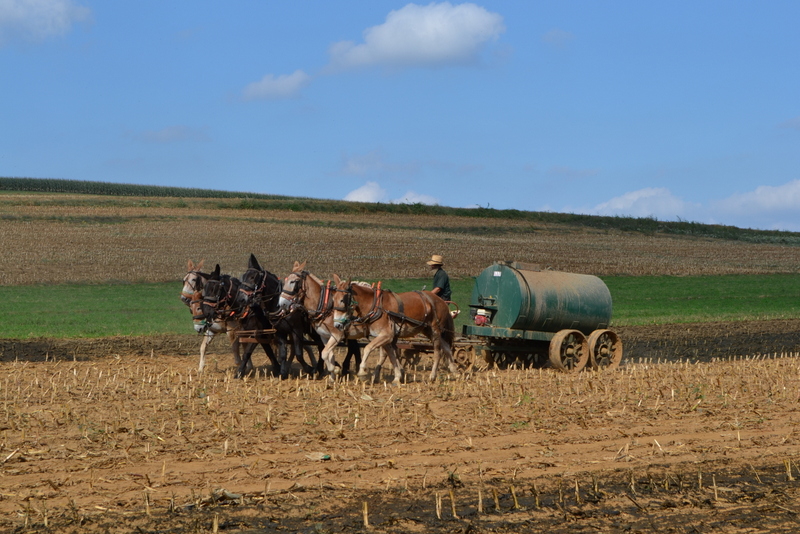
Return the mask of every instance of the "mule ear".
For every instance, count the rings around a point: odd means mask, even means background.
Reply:
[[[334,272],[333,277],[334,281],[337,286],[341,283],[341,280],[339,276],[335,273]]]
[[[204,265],[204,259],[201,259],[199,263],[195,266],[195,268],[197,271],[201,271]]]
[[[210,275],[212,278],[219,279],[221,271],[220,266],[219,264],[216,264],[216,266],[214,270]]]
[[[187,265],[187,272],[190,272],[194,270],[194,264],[192,260],[190,259],[189,258]]]
[[[307,260],[305,260],[301,263],[303,264],[299,264],[299,269],[300,271],[305,270],[307,264]]]
[[[251,254],[248,263],[248,268],[259,270],[259,271],[262,270],[257,259],[256,258],[252,252]]]

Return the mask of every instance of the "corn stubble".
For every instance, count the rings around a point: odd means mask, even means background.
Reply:
[[[524,519],[566,526],[588,518],[609,529],[611,519],[639,527],[659,514],[680,513],[687,517],[712,511],[716,519],[729,512],[741,515],[747,506],[794,509],[795,479],[799,474],[793,421],[800,388],[800,361],[795,354],[748,357],[702,364],[633,361],[617,372],[568,375],[544,370],[481,371],[469,377],[422,383],[423,369],[409,370],[410,383],[399,387],[293,379],[282,381],[262,376],[234,381],[231,369],[197,374],[194,360],[154,355],[140,359],[113,357],[87,362],[3,363],[0,384],[0,474],[3,480],[0,525],[3,529],[81,526],[89,529],[124,516],[131,531],[157,523],[190,533],[241,521],[254,527],[265,514],[310,527],[325,517],[366,526],[425,524],[447,526],[447,521],[517,522]]]

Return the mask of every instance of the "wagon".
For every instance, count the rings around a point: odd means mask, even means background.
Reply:
[[[566,372],[577,372],[587,367],[597,370],[619,367],[623,354],[622,340],[609,326],[612,310],[612,299],[606,284],[596,276],[541,269],[537,266],[511,261],[500,261],[486,268],[476,278],[469,306],[471,323],[465,325],[453,348],[454,359],[461,365],[484,365],[502,368],[515,366],[542,368],[549,367]],[[430,351],[430,345],[418,340],[397,343],[408,363],[418,363],[419,353]]]

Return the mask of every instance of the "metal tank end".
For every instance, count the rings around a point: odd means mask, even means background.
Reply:
[[[496,263],[502,264],[517,270],[522,270],[538,272],[542,271],[540,264],[534,264],[512,261],[514,260],[504,260]]]

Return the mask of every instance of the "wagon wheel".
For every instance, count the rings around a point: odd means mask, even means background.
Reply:
[[[590,358],[588,343],[585,336],[579,330],[560,330],[552,339],[550,343],[549,354],[549,359],[552,366],[557,369],[562,371],[571,373],[578,372],[584,368]]]
[[[494,355],[493,351],[483,349],[479,351],[482,361],[480,368],[483,370],[491,369],[495,365],[494,359]]]
[[[474,365],[475,357],[475,352],[473,347],[459,347],[453,351],[453,360],[460,368],[464,369],[468,369]]]
[[[591,333],[588,340],[590,357],[590,364],[593,370],[612,370],[617,368],[622,360],[623,350],[622,343],[617,334],[611,330],[601,329]]]

